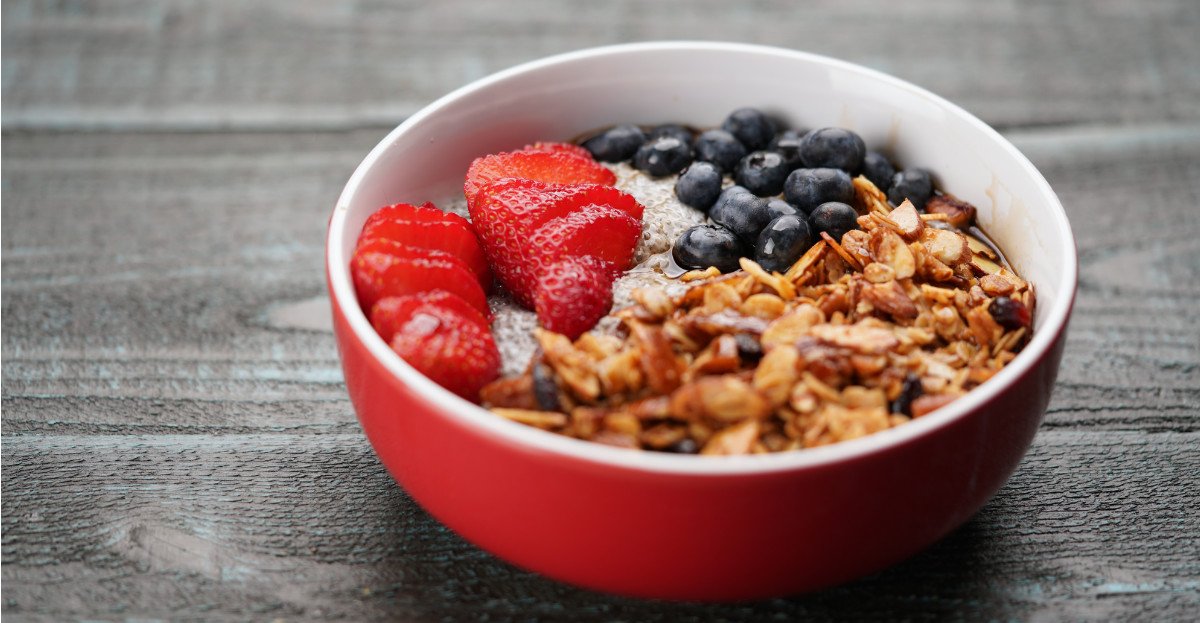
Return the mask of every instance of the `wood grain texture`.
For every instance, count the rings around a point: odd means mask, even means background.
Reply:
[[[958,3],[939,0],[794,4],[767,0],[564,3],[534,0],[507,2],[221,2],[77,0],[3,3],[2,323],[0,609],[6,620],[523,620],[562,621],[921,620],[1191,620],[1200,605],[1200,156],[1200,4],[1188,0]],[[398,119],[457,85],[517,62],[588,45],[663,38],[729,39],[823,52],[888,71],[948,97],[1001,128],[1046,176],[1066,206],[1080,248],[1080,287],[1062,369],[1043,429],[1012,480],[973,521],[922,554],[881,574],[813,595],[723,607],[621,599],[574,589],[514,568],[472,547],[430,518],[389,479],[362,436],[347,398],[324,309],[323,235],[330,208],[353,167]]]
[[[663,39],[715,39],[776,45],[830,55],[870,66],[912,81],[961,104],[989,122],[1001,126],[1200,118],[1200,49],[1194,43],[1200,8],[1194,0],[1021,2],[965,2],[914,0],[902,4],[863,0],[799,5],[775,0],[747,0],[560,2],[554,0],[351,2],[272,0],[251,3],[129,0],[124,2],[11,0],[4,3],[4,127],[9,128],[345,127],[375,123],[390,124],[452,89],[494,71],[543,56],[602,44]]]

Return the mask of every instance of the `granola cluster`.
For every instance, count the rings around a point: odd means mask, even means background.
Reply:
[[[946,194],[933,197],[921,214],[907,201],[894,209],[869,179],[854,179],[859,227],[837,241],[826,235],[785,273],[769,272],[743,257],[740,271],[721,276],[715,269],[684,274],[688,289],[674,298],[658,287],[634,291],[634,305],[613,312],[618,328],[611,332],[591,331],[573,342],[561,335],[537,329],[538,351],[525,374],[492,382],[480,394],[485,405],[501,416],[550,431],[620,447],[711,455],[750,454],[791,450],[840,442],[896,426],[947,404],[1000,371],[1028,341],[1034,296],[1031,286],[1003,264],[994,249],[965,231],[973,225],[975,208]],[[1026,311],[1017,318],[996,309]]]

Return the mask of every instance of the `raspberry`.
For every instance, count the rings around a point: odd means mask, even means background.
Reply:
[[[408,257],[379,252],[368,251],[355,254],[351,262],[351,271],[360,305],[365,310],[371,310],[377,301],[387,297],[414,294],[439,289],[443,289],[461,297],[486,317],[491,318],[485,294],[468,267],[460,261],[431,255],[424,257]]]
[[[369,316],[372,325],[383,340],[390,343],[397,332],[401,330],[404,323],[419,306],[429,304],[434,304],[452,310],[477,324],[481,329],[490,330],[488,320],[473,306],[461,297],[446,290],[437,289],[410,295],[388,297],[381,299],[371,308]]]
[[[468,304],[466,308],[441,294],[423,293],[382,299],[372,312],[372,323],[393,333],[388,345],[400,356],[417,370],[448,390],[470,401],[477,402],[480,389],[499,375],[500,355],[492,334],[480,322]]]
[[[492,277],[488,263],[473,227],[467,220],[457,215],[442,212],[428,204],[419,208],[405,204],[399,204],[382,208],[369,217],[359,237],[356,252],[377,240],[391,240],[408,246],[437,250],[451,254],[465,264],[485,291],[491,289]]]
[[[520,178],[555,183],[593,183],[612,186],[617,179],[612,172],[592,159],[567,150],[544,151],[540,150],[508,152],[481,157],[472,162],[465,177],[464,192],[469,206],[473,206],[477,194],[490,183],[509,178]]]
[[[539,322],[544,328],[564,335],[573,340],[596,324],[608,311],[612,304],[613,265],[594,256],[584,255],[563,258],[548,265],[538,279],[535,297],[535,309]]]

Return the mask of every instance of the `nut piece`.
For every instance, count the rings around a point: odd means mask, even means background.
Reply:
[[[883,354],[897,346],[899,342],[892,331],[880,327],[867,325],[867,320],[851,325],[820,324],[811,328],[810,333],[819,340],[837,346],[850,349],[860,353],[876,355]]]
[[[937,259],[944,264],[951,266],[970,260],[971,252],[965,237],[953,231],[931,228],[925,228],[920,239],[924,247]]]
[[[996,274],[989,274],[979,278],[979,285],[982,290],[990,296],[1009,296],[1015,289],[1014,284],[1002,275]]]
[[[657,394],[669,394],[679,386],[683,372],[681,362],[676,359],[670,342],[661,328],[653,327],[634,321],[631,325],[632,333],[640,344],[640,363],[647,385]]]
[[[890,229],[881,227],[871,231],[868,245],[872,258],[877,262],[887,265],[893,269],[896,279],[909,279],[915,274],[915,259],[910,249],[901,237]]]
[[[592,367],[592,360],[588,355],[575,348],[566,336],[538,328],[535,332],[535,337],[544,352],[547,362],[576,397],[587,402],[595,401],[600,393],[600,383]]]
[[[947,215],[946,222],[958,229],[965,230],[974,224],[977,210],[974,206],[951,195],[944,194],[932,196],[927,202],[925,209],[927,213]]]
[[[948,394],[933,395],[927,394],[914,399],[911,404],[912,418],[920,417],[952,402],[957,398],[957,396]]]
[[[701,451],[701,455],[737,455],[750,453],[755,441],[759,437],[760,427],[758,420],[748,420],[737,425],[729,427],[718,432],[710,438]]]
[[[513,421],[543,429],[550,430],[560,428],[567,425],[568,419],[566,414],[558,412],[505,408],[493,408],[492,412]]]
[[[771,404],[747,382],[733,375],[703,377],[692,383],[682,386],[672,394],[670,409],[673,416],[680,419],[688,419],[696,417],[708,418],[721,422],[734,422],[749,418],[756,419],[766,417],[772,410]]]
[[[899,232],[907,241],[911,242],[917,240],[924,228],[924,222],[910,201],[905,199],[903,203],[891,212],[888,216],[897,227]]]
[[[761,361],[755,371],[752,383],[754,388],[761,392],[771,403],[776,409],[786,403],[791,393],[792,388],[799,379],[797,364],[799,360],[799,354],[796,348],[788,345],[781,345],[771,350]]]
[[[863,288],[861,295],[877,309],[897,319],[911,320],[918,317],[919,311],[914,303],[897,281],[889,281],[884,283],[870,284]]]
[[[801,305],[789,313],[778,318],[769,324],[763,332],[760,341],[763,349],[769,351],[773,346],[788,344],[793,344],[813,326],[825,321],[825,315],[814,305],[806,303]]]

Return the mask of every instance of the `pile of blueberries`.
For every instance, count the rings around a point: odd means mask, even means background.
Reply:
[[[846,231],[857,227],[857,213],[850,204],[854,196],[852,177],[865,174],[896,206],[907,198],[921,211],[934,191],[928,171],[913,168],[897,171],[884,155],[867,150],[863,138],[849,130],[829,126],[804,133],[794,130],[778,131],[776,122],[755,108],[741,108],[730,113],[720,127],[695,134],[688,128],[674,124],[660,125],[648,131],[634,125],[618,125],[582,143],[599,162],[632,161],[633,166],[654,178],[679,174],[674,190],[680,202],[705,212],[712,222],[687,229],[673,245],[673,259],[684,269],[716,267],[724,273],[739,269],[738,258],[751,257],[766,270],[785,272],[825,232],[838,241]],[[723,189],[726,176],[735,183]]]

